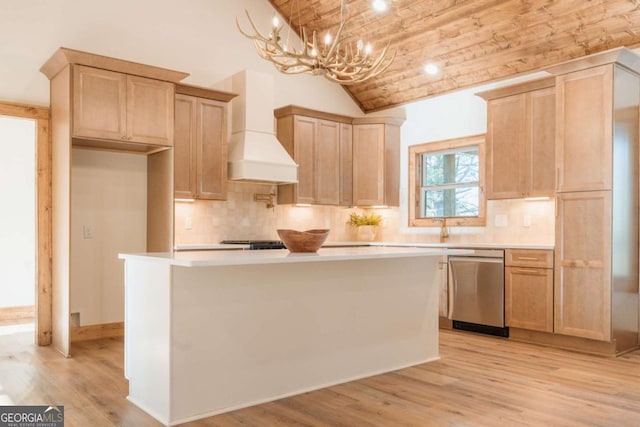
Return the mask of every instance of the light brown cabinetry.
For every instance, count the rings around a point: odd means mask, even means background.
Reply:
[[[638,346],[638,131],[640,99],[640,71],[637,67],[638,57],[625,49],[617,49],[582,60],[578,60],[550,68],[551,72],[559,74],[556,80],[557,148],[556,156],[557,168],[555,281],[554,285],[555,297],[554,330],[556,334],[598,341],[609,346],[612,352],[621,352]]]
[[[506,326],[546,332],[553,332],[553,251],[547,250],[526,250],[506,249],[505,254],[505,320]]]
[[[557,77],[557,125],[556,129],[557,159],[557,190],[561,192],[602,190],[610,190],[612,183],[611,165],[612,161],[613,111],[613,83],[614,65],[605,65],[562,75]]]
[[[383,117],[355,118],[317,111],[295,106],[287,106],[274,111],[277,122],[277,135],[279,140],[298,165],[298,183],[280,185],[278,191],[278,204],[312,204],[354,206],[399,206],[400,127],[404,119]]]
[[[227,193],[227,152],[228,146],[226,112],[226,102],[180,94],[176,94],[175,103],[175,131],[174,154],[174,192],[176,198],[189,198],[225,200]]]
[[[376,123],[372,123],[370,119],[354,119],[353,126],[353,205],[360,206],[399,206],[400,164],[399,158],[400,154],[400,127],[401,121],[391,120]]]
[[[92,138],[167,146],[173,146],[174,99],[174,84],[167,82],[90,67],[76,65],[73,69],[73,136],[79,138]]]
[[[611,338],[611,193],[607,191],[588,192],[560,193],[557,197],[557,220],[556,224],[557,248],[555,300],[555,333],[607,341]]]
[[[344,187],[350,184],[351,175],[349,170],[351,158],[351,125],[343,122],[351,120],[345,117],[316,112],[296,107],[287,107],[276,110],[278,139],[298,165],[298,183],[292,184],[280,185],[278,191],[278,204],[303,204],[338,205],[350,199],[350,190]],[[321,117],[313,117],[314,113]]]
[[[319,204],[334,205],[338,205],[340,201],[340,178],[341,128],[340,123],[323,120],[317,120],[317,137],[314,146],[314,173],[315,183],[314,187],[315,193],[315,203]]]
[[[278,119],[278,137],[294,160],[298,165],[298,183],[279,186],[278,203],[318,204],[339,205],[340,189],[340,123],[306,116],[294,115]],[[289,131],[284,129],[292,129],[292,139],[287,136]]]
[[[555,99],[554,78],[537,81],[478,94],[488,101],[487,144],[487,199],[505,199],[529,197],[553,196],[555,188]]]
[[[349,206],[353,205],[353,146],[352,142],[353,138],[352,133],[352,124],[340,123],[340,159],[339,163],[340,169],[340,200],[339,204],[342,206]]]

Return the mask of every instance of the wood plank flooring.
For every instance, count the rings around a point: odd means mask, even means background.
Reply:
[[[604,358],[456,331],[442,331],[440,335],[441,360],[308,393],[186,424],[184,426],[544,426],[640,426],[640,350],[615,358]],[[4,334],[0,324],[0,404],[61,404],[65,406],[66,426],[157,426],[161,425],[126,400],[128,384],[123,375],[123,340],[116,338],[74,343],[72,358],[65,359],[49,347],[33,347],[33,332]]]

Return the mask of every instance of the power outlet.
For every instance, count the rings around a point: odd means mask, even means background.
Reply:
[[[494,218],[494,223],[495,227],[506,227],[508,226],[507,215],[503,214],[496,214]]]
[[[186,216],[185,219],[184,224],[185,230],[191,230],[192,228],[192,217],[190,216]]]
[[[85,240],[94,238],[94,233],[95,231],[93,226],[89,225],[83,225],[83,237]]]
[[[523,220],[523,227],[528,228],[531,226],[532,220],[531,216],[529,215],[524,215]]]
[[[81,326],[80,321],[80,314],[79,312],[75,312],[70,314],[70,320],[71,326],[75,327],[79,327]]]

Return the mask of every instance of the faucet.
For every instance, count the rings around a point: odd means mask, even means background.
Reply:
[[[434,219],[434,221],[439,222],[441,222],[440,237],[440,243],[444,243],[445,239],[449,237],[449,230],[447,226],[446,221],[447,220],[444,216],[443,218],[438,218]]]
[[[269,209],[275,210],[274,198],[278,195],[274,192],[270,192],[272,193],[255,193],[254,196],[254,201],[261,202],[266,202],[266,208]]]

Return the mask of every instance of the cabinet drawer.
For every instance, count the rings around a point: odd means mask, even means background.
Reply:
[[[517,249],[507,249],[505,252],[505,266],[524,267],[553,268],[553,250],[547,250]]]

